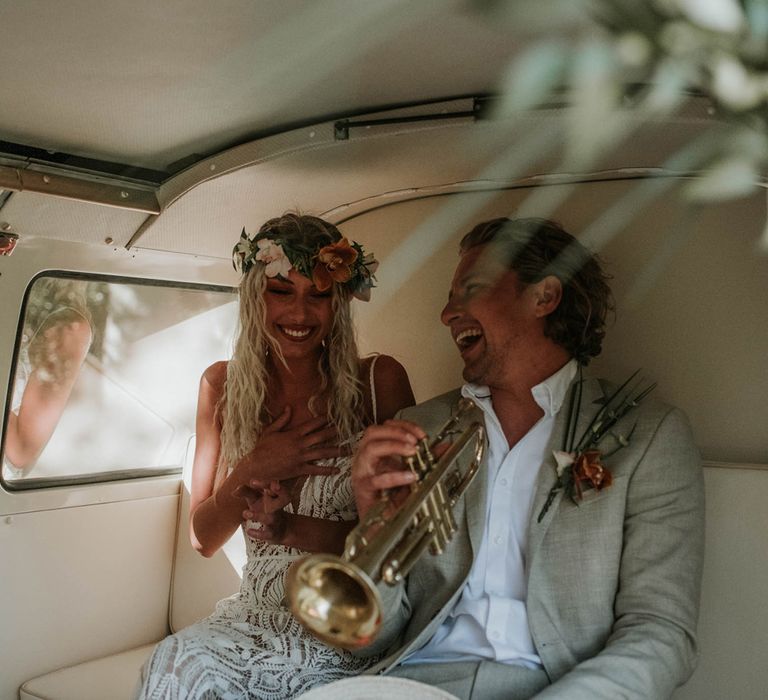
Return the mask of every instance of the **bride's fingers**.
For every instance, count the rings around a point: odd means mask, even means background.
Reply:
[[[270,527],[263,526],[257,529],[250,527],[246,529],[246,534],[251,538],[255,540],[265,541],[273,538],[274,533]]]
[[[291,500],[291,495],[289,491],[285,490],[278,495],[266,499],[263,503],[263,512],[269,515],[283,509]]]
[[[263,429],[262,434],[266,434],[281,431],[288,423],[291,417],[291,405],[286,405],[281,412],[272,423],[268,425]]]
[[[327,418],[322,416],[318,416],[309,419],[303,423],[299,424],[295,428],[299,435],[303,436],[307,436],[315,434],[319,432],[325,433],[332,437],[337,434],[336,428],[330,425]]]
[[[247,484],[240,484],[232,491],[232,495],[239,498],[248,498],[255,499],[261,497],[264,490],[267,485],[263,480],[253,479]]]
[[[280,520],[277,512],[268,513],[264,512],[260,512],[250,519],[246,526],[246,533],[251,538],[264,541],[270,541],[274,539],[276,534],[275,526],[280,524]]]
[[[246,510],[256,512],[260,510],[263,499],[262,493],[251,490],[247,488],[241,490],[237,495],[238,497],[245,501],[246,506]]]
[[[333,426],[326,426],[301,437],[300,441],[302,449],[308,449],[315,446],[327,444],[338,444],[339,439],[338,430]]]

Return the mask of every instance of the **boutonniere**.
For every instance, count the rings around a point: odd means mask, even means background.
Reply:
[[[571,392],[562,450],[552,452],[555,462],[556,480],[538,516],[537,522],[541,522],[558,492],[563,491],[577,506],[583,498],[585,490],[594,489],[599,491],[610,486],[613,480],[612,472],[601,461],[629,444],[636,422],[625,434],[614,429],[619,420],[638,405],[655,387],[655,383],[645,387],[638,377],[639,370],[635,372],[609,396],[602,400],[602,404],[580,437],[576,440],[576,425],[581,408],[583,380],[580,366],[577,384]],[[607,451],[601,450],[601,443],[607,438],[611,438],[613,443]]]

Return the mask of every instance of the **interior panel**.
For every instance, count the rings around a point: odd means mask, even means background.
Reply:
[[[51,670],[158,640],[167,633],[167,612],[178,497],[173,495],[139,500],[4,516],[0,521],[0,547],[3,553],[3,594],[0,598],[0,648],[12,652],[10,658],[4,655],[0,677],[0,698],[14,698],[19,685],[28,679]]]

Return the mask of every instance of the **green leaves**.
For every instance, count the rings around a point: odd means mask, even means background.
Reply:
[[[534,108],[542,104],[563,84],[569,57],[569,49],[565,43],[559,40],[545,40],[526,50],[511,63],[501,81],[501,98],[493,113],[494,118],[502,118],[511,116],[517,111]]]
[[[692,94],[710,98],[714,124],[724,127],[712,129],[706,155],[687,173],[699,179],[683,191],[693,201],[718,201],[743,196],[764,182],[768,163],[768,3],[764,0],[597,0],[575,3],[522,1],[514,4],[497,0],[474,0],[471,5],[496,25],[506,23],[514,40],[520,44],[500,82],[500,98],[492,117],[512,119],[522,111],[553,103],[564,103],[566,134],[561,170],[570,171],[587,170],[622,140],[628,139],[643,119],[669,118]],[[740,143],[745,131],[756,137],[747,149]],[[544,19],[547,13],[553,22],[548,26]]]
[[[760,178],[760,174],[757,168],[757,164],[744,157],[732,156],[717,163],[691,184],[687,189],[687,194],[692,200],[707,201],[725,200],[748,195],[754,191]]]

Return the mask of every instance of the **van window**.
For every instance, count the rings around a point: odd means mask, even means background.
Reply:
[[[194,424],[197,393],[200,376],[209,363],[229,357],[236,316],[236,294],[231,288],[192,287],[156,282],[74,276],[61,273],[37,277],[27,291],[16,347],[12,385],[6,406],[3,439],[3,484],[11,490],[139,477],[179,471]]]

